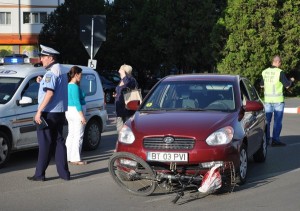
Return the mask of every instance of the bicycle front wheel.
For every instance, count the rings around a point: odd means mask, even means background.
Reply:
[[[155,189],[157,184],[155,180],[155,175],[153,171],[149,165],[142,159],[133,154],[125,152],[118,152],[113,154],[109,160],[109,171],[112,177],[117,184],[124,189],[135,195],[143,196],[147,196],[153,193]]]

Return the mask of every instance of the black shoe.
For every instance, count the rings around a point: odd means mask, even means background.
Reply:
[[[286,144],[282,142],[278,141],[272,141],[272,142],[271,146],[274,147],[279,147],[286,146]]]
[[[45,181],[45,178],[37,178],[34,176],[30,177],[27,177],[28,180],[33,181]]]

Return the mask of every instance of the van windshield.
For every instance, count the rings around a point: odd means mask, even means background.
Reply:
[[[4,77],[0,77],[0,104],[5,104],[10,101],[11,97],[12,98],[16,91],[23,79],[21,78],[14,78]]]

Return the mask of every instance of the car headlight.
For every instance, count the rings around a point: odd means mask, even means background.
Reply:
[[[222,128],[218,130],[213,133],[206,139],[206,143],[209,145],[220,145],[227,144],[232,141],[234,130],[231,126],[227,126],[227,127]]]
[[[118,138],[119,142],[128,144],[132,144],[134,142],[135,138],[135,137],[132,131],[128,126],[124,125],[120,131],[119,133],[119,137]]]

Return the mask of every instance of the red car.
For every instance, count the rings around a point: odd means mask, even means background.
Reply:
[[[267,146],[265,132],[266,124],[264,107],[255,89],[247,79],[237,75],[222,75],[193,74],[189,75],[179,75],[165,77],[156,84],[140,105],[134,101],[129,103],[129,108],[136,110],[135,114],[128,120],[120,132],[116,147],[116,152],[110,160],[109,169],[117,183],[127,190],[136,194],[140,193],[138,189],[134,189],[124,183],[124,172],[130,174],[137,174],[138,170],[132,170],[131,165],[141,162],[145,169],[151,168],[151,180],[156,180],[157,183],[161,182],[157,175],[178,172],[185,175],[196,175],[202,179],[207,171],[217,164],[225,168],[231,168],[231,173],[229,177],[235,177],[240,185],[246,181],[248,166],[248,158],[252,155],[255,162],[264,162],[267,154]],[[127,181],[136,181],[136,177],[127,177]]]

